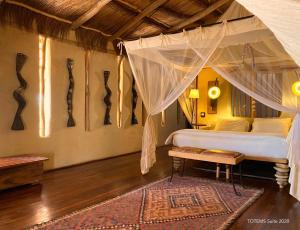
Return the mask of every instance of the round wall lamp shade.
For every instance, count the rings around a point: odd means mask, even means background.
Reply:
[[[216,86],[212,86],[214,87],[209,88],[208,93],[209,98],[214,99],[216,99],[220,96],[221,92],[220,88]]]
[[[299,96],[300,96],[300,81],[297,81],[293,83],[292,87],[292,91],[294,95]]]

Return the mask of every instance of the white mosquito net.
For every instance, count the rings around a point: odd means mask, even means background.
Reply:
[[[256,16],[245,19],[222,23],[207,27],[201,27],[193,30],[171,35],[165,35],[125,42],[125,45],[130,63],[140,93],[148,113],[143,135],[141,166],[141,173],[146,174],[155,162],[156,135],[152,116],[163,111],[179,97],[193,81],[204,66],[208,65],[233,85],[267,106],[277,110],[294,114],[294,121],[286,140],[289,147],[288,156],[291,171],[289,180],[291,184],[290,193],[298,199],[300,198],[300,98],[292,93],[292,84],[299,80],[299,68],[297,64],[300,59],[300,42],[292,38],[288,35],[284,38],[280,38],[271,32],[273,27],[267,28]],[[300,12],[300,3],[298,2],[291,11],[297,10]],[[299,37],[300,29],[296,27],[294,31]],[[241,4],[248,3],[248,0],[238,0]],[[288,25],[281,21],[283,28]],[[300,23],[300,13],[299,14],[297,23]],[[298,51],[292,49],[293,45]],[[251,9],[247,9],[255,14]]]
[[[192,121],[195,120],[196,114],[192,111],[196,108],[192,107],[194,106],[192,102],[189,98],[189,96],[190,90],[196,88],[196,83],[197,82],[193,81],[180,96],[178,99],[179,104],[187,120],[191,125],[192,123]]]

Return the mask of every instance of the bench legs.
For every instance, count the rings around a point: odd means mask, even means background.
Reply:
[[[227,182],[230,178],[230,166],[228,165],[226,165],[226,180]]]
[[[183,176],[184,172],[186,159],[184,158],[172,157],[171,176],[169,180],[169,182],[171,182],[173,178],[174,173],[178,171],[180,171],[179,170],[181,166],[181,170],[180,175]],[[231,173],[231,181],[233,188],[234,191],[237,196],[241,196],[241,195],[236,189],[234,181],[234,176],[233,169],[234,165],[226,165],[226,180],[229,180],[230,176],[230,171]],[[242,174],[242,163],[239,164],[239,169],[240,183],[243,187]],[[218,179],[220,175],[220,164],[217,164],[216,177]]]
[[[174,157],[172,157],[172,161],[171,170],[171,176],[169,180],[169,182],[171,182],[173,178],[174,170]]]
[[[280,189],[284,188],[288,183],[289,172],[289,168],[288,163],[275,163],[275,167],[274,168],[276,171],[275,177],[276,177],[277,184],[279,185]]]
[[[238,196],[241,196],[241,194],[236,190],[234,182],[233,166],[232,164],[230,168],[231,174],[231,180],[235,194]],[[240,165],[240,172],[241,174],[241,163]],[[240,174],[240,179],[241,179],[241,175]]]
[[[221,164],[217,163],[216,168],[216,179],[219,179],[220,175],[220,165]]]
[[[244,183],[243,185],[242,172],[242,161],[239,165],[239,169],[240,179],[240,185],[244,188],[245,188]]]

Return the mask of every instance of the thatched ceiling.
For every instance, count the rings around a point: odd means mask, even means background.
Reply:
[[[75,30],[77,40],[87,48],[98,48],[105,49],[107,41],[114,41],[122,39],[135,39],[141,37],[147,37],[157,35],[161,33],[168,33],[182,31],[182,29],[187,29],[197,27],[204,24],[215,22],[229,6],[233,0],[58,0],[4,0],[0,6],[0,22],[7,24],[14,24],[23,29],[30,30],[36,29],[40,33],[59,38],[65,38],[70,30]]]

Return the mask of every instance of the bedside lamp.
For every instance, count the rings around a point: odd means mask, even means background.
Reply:
[[[195,114],[194,113],[197,100],[199,97],[199,90],[197,89],[191,89],[189,95],[189,99],[191,100],[192,116],[191,122],[192,124],[196,122],[194,122],[195,118]]]
[[[199,97],[199,90],[197,89],[191,89],[189,94],[189,98],[192,99],[198,99]]]

